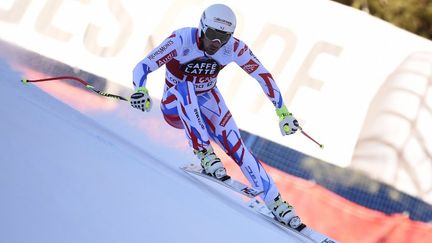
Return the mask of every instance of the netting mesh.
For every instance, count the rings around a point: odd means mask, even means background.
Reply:
[[[408,214],[411,219],[426,222],[432,222],[432,206],[423,201],[399,191],[390,186],[372,179],[363,173],[350,169],[346,169],[335,166],[316,159],[294,150],[256,136],[242,130],[242,137],[251,150],[260,160],[269,165],[292,175],[313,181],[318,184],[351,201],[363,206],[389,214],[396,213],[403,213]]]

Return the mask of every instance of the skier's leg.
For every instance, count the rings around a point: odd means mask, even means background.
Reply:
[[[278,214],[278,220],[288,223],[295,217],[298,218],[295,214],[294,210],[291,206],[281,199],[279,191],[270,175],[268,174],[259,161],[249,150],[244,144],[237,126],[219,91],[215,88],[211,92],[199,97],[201,106],[201,112],[208,127],[208,131],[210,135],[240,167],[243,173],[253,187],[263,191],[262,198],[266,204],[272,211],[275,215]]]
[[[267,203],[272,202],[279,192],[272,179],[265,170],[260,163],[244,144],[236,124],[222,97],[216,88],[198,98],[201,100],[205,100],[207,102],[201,102],[201,112],[208,127],[209,134],[240,167],[243,173],[254,188],[265,191],[262,195],[263,200]]]
[[[164,115],[165,120],[171,125],[177,128],[185,128],[185,133],[190,145],[194,150],[194,152],[201,161],[201,163],[206,172],[220,179],[226,179],[226,171],[218,157],[214,153],[209,141],[209,138],[206,127],[202,118],[196,94],[195,94],[193,82],[186,81],[185,82],[181,82],[167,90],[164,94],[161,104],[161,109]]]
[[[187,82],[182,82],[168,89],[164,94],[161,104],[161,109],[165,119],[169,124],[177,128],[184,128],[189,143],[194,150],[201,150],[205,148],[210,144],[209,137],[204,124],[203,124],[198,104],[196,95],[195,95],[193,83],[186,81]]]

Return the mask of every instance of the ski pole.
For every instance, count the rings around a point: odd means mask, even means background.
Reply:
[[[41,82],[59,80],[73,80],[77,81],[82,84],[85,85],[86,88],[100,95],[107,97],[121,100],[125,101],[129,101],[129,100],[119,95],[112,94],[104,92],[101,91],[96,89],[91,85],[87,82],[79,78],[72,76],[60,76],[56,77],[40,79],[32,79],[34,80],[28,79],[22,79],[21,81],[23,84],[35,82]]]
[[[322,149],[324,148],[324,145],[318,142],[305,132],[302,127],[299,126],[299,128],[302,134],[312,141],[316,144]]]

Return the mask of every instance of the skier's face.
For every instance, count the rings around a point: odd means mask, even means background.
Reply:
[[[204,50],[207,54],[212,55],[216,53],[223,45],[227,43],[231,36],[231,33],[229,33],[217,30],[211,28],[207,28],[204,34]]]
[[[204,50],[207,54],[212,55],[214,54],[221,48],[222,44],[219,40],[210,40],[206,38],[204,38]]]

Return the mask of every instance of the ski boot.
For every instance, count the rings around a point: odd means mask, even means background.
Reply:
[[[206,149],[200,150],[194,150],[195,155],[200,159],[202,168],[204,169],[206,173],[220,180],[224,181],[230,178],[227,174],[226,170],[221,161],[216,155],[213,150],[214,149],[210,146],[209,145]]]
[[[271,211],[275,218],[280,222],[290,227],[299,231],[304,227],[300,219],[296,214],[294,208],[285,201],[283,201],[280,194],[278,194],[278,195],[274,200],[268,207]]]

